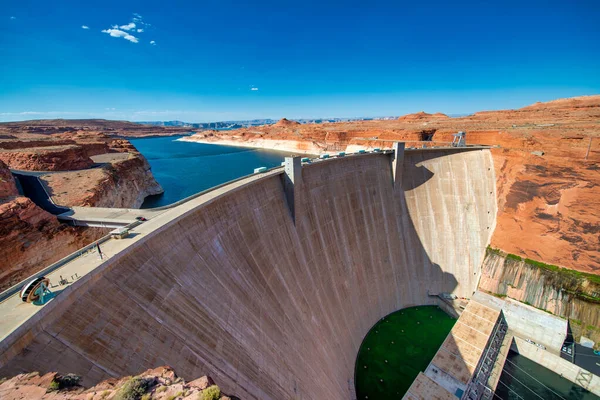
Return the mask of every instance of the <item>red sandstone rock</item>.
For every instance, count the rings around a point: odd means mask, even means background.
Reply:
[[[426,113],[422,110],[421,112],[410,114],[405,115],[398,118],[399,121],[417,121],[424,120],[445,119],[450,118],[446,115],[442,113],[436,113],[432,114]]]
[[[18,194],[17,188],[13,177],[10,171],[4,162],[0,160],[0,201],[7,198],[17,196]]]
[[[0,150],[0,160],[4,161],[11,169],[37,171],[59,171],[83,169],[91,167],[93,162],[89,157],[83,147],[75,145],[68,145],[64,146],[53,146],[23,149],[5,150]]]
[[[301,125],[299,122],[295,121],[291,121],[285,118],[283,118],[277,122],[274,126],[283,127],[287,127]]]
[[[189,387],[195,387],[201,390],[205,389],[210,386],[215,384],[213,380],[209,377],[208,376],[204,376],[188,383]]]
[[[56,390],[52,383],[61,379],[60,375],[56,373],[48,373],[42,376],[36,372],[24,374],[20,374],[0,383],[0,399],[19,399],[36,400],[40,399],[73,400],[110,400],[120,395],[124,387],[133,377],[113,378],[104,381],[88,389],[78,386]],[[210,377],[203,377],[186,384],[184,380],[177,377],[174,371],[169,367],[161,367],[149,370],[137,375],[141,378],[146,379],[149,384],[146,393],[150,398],[159,400],[174,399],[192,399],[197,400],[203,388],[193,383],[206,378],[204,382],[214,383]],[[226,400],[232,400],[229,396],[223,395],[219,399]]]

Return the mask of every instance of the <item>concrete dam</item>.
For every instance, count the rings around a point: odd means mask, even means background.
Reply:
[[[109,377],[135,374],[148,368],[169,364],[185,379],[208,374],[227,392],[246,399],[348,399],[354,397],[354,366],[361,342],[372,326],[384,316],[408,306],[436,304],[441,300],[428,294],[445,292],[468,298],[476,291],[481,272],[480,266],[495,225],[497,211],[494,169],[490,152],[487,148],[437,149],[404,150],[395,154],[374,153],[348,156],[295,166],[292,178],[281,168],[240,180],[186,202],[139,226],[132,236],[102,249],[111,256],[63,291],[37,313],[3,336],[0,352],[0,377],[27,371],[61,371],[81,374],[84,384],[92,384]]]

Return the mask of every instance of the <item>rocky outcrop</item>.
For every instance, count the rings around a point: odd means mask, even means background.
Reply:
[[[137,376],[106,380],[88,389],[79,385],[80,377],[73,374],[61,374],[53,372],[42,375],[36,372],[20,374],[0,383],[0,398],[9,399],[28,399],[35,400],[39,399],[72,400],[121,400],[128,399],[185,400],[227,400],[238,399],[234,396],[229,396],[221,392],[219,388],[210,377],[204,376],[195,380],[188,382],[177,376],[173,369],[165,366],[146,371]]]
[[[578,329],[579,333],[600,343],[600,279],[592,275],[588,276],[556,267],[521,259],[519,257],[488,248],[482,267],[482,274],[478,289],[502,296],[506,296],[571,320],[574,331]]]
[[[280,127],[286,127],[302,125],[299,122],[295,121],[288,120],[287,118],[283,118],[273,125],[275,126]]]
[[[41,179],[48,189],[49,193],[56,204],[71,206],[107,207],[122,208],[139,208],[147,196],[163,193],[163,189],[153,176],[149,165],[143,156],[131,154],[127,159],[105,165],[101,168],[84,171],[75,171],[57,174],[43,175]]]
[[[64,145],[60,146],[54,146],[25,148],[10,150],[0,150],[0,160],[4,161],[11,169],[35,171],[63,171],[83,169],[91,167],[94,163],[89,157],[84,147],[76,145]]]
[[[450,118],[446,115],[442,113],[437,112],[439,113],[430,114],[423,111],[420,112],[411,114],[409,114],[405,115],[398,118],[399,121],[416,121],[436,119],[446,119]]]

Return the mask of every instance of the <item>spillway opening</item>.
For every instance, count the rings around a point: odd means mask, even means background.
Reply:
[[[420,133],[420,141],[432,141],[435,133],[436,133],[436,129],[431,129],[427,130],[422,130]]]
[[[376,399],[401,398],[407,391],[419,372],[424,372],[457,320],[447,314],[437,306],[418,306],[402,309],[388,315],[377,322],[366,335],[361,345],[355,364],[355,387],[357,399]]]

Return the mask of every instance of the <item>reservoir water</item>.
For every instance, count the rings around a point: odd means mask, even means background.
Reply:
[[[146,158],[151,166],[153,175],[164,189],[164,194],[148,197],[141,208],[152,208],[170,204],[199,192],[231,180],[253,173],[254,168],[263,167],[271,168],[279,165],[289,153],[277,151],[177,141],[181,136],[134,139],[128,139]]]

